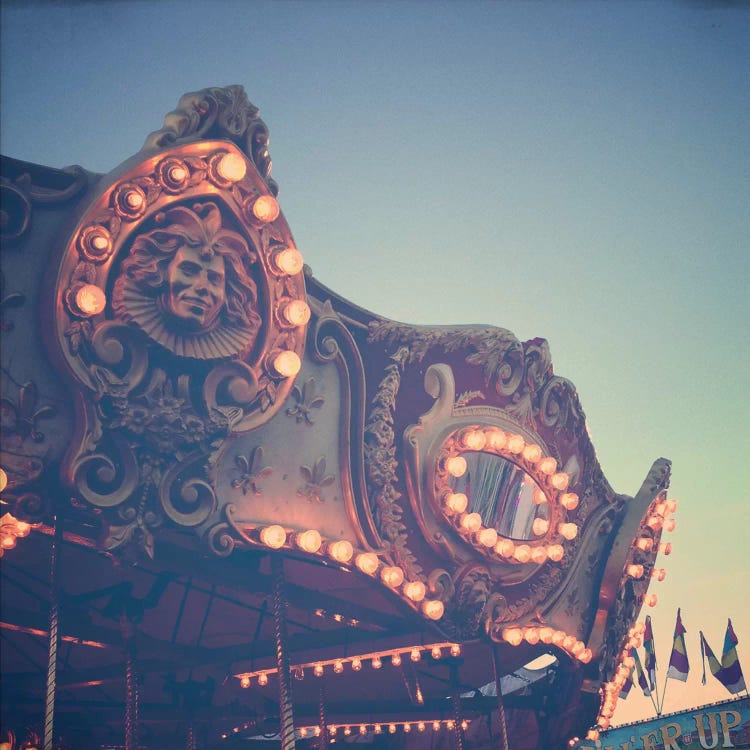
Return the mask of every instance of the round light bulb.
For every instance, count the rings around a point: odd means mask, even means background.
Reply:
[[[318,551],[322,544],[322,539],[320,533],[316,530],[309,530],[296,535],[295,539],[298,547],[304,551],[310,553],[314,553]]]
[[[289,275],[295,275],[301,272],[303,268],[304,262],[302,254],[295,247],[286,247],[276,252],[273,258],[274,263],[279,272]]]
[[[143,204],[143,195],[139,192],[134,190],[130,190],[125,195],[125,202],[129,208],[134,209],[140,208]]]
[[[659,543],[658,552],[667,556],[671,554],[672,550],[672,543],[668,542]]]
[[[319,677],[323,676],[324,672],[324,668],[323,664],[317,663],[319,664],[315,664],[313,668],[313,672],[314,676]]]
[[[547,503],[548,499],[546,493],[542,489],[538,488],[533,491],[533,500],[536,505],[542,505]]]
[[[524,634],[524,639],[531,645],[536,645],[540,639],[539,628],[530,627],[525,629]]]
[[[402,584],[404,580],[404,572],[399,566],[385,566],[381,572],[381,580],[387,585],[392,588],[396,588]]]
[[[306,325],[309,321],[311,316],[311,310],[309,306],[305,301],[297,299],[291,301],[284,306],[283,311],[283,317],[288,324],[298,327]]]
[[[464,434],[462,441],[463,444],[467,449],[475,451],[480,451],[485,447],[486,441],[486,436],[481,430],[471,430]]]
[[[557,647],[561,647],[566,637],[565,631],[555,630],[553,633],[551,643]]]
[[[105,309],[106,303],[106,296],[103,290],[99,287],[93,284],[84,284],[76,291],[75,298],[75,305],[78,311],[82,314],[88,316],[98,315]]]
[[[578,532],[578,528],[576,524],[572,523],[561,523],[558,527],[558,533],[566,539],[571,540],[576,537]]]
[[[434,599],[436,600],[425,600],[422,604],[422,610],[426,617],[433,620],[437,620],[443,617],[444,611],[444,605],[442,601]]]
[[[258,684],[261,686],[266,686],[268,683],[268,674],[266,673],[262,673],[258,675]]]
[[[456,513],[456,514],[465,512],[468,506],[468,498],[466,494],[462,493],[449,493],[446,498],[446,505],[448,510],[452,513]]]
[[[550,545],[547,549],[548,556],[551,561],[557,562],[561,561],[564,555],[564,548],[558,544],[553,544],[555,545]]]
[[[488,436],[488,446],[496,450],[501,450],[507,445],[507,436],[505,432],[499,429],[493,429]]]
[[[535,463],[541,459],[542,455],[542,451],[539,445],[535,444],[529,444],[525,446],[522,452],[523,458],[527,461],[531,463]]]
[[[389,733],[394,734],[396,733],[396,725],[392,723],[390,723],[388,729]]]
[[[362,667],[362,663],[360,658],[356,657],[354,658],[353,658],[351,662],[351,666],[353,671],[361,671]]]
[[[539,629],[540,641],[545,644],[551,644],[554,632],[554,631],[551,627],[546,626]]]
[[[441,658],[442,656],[442,652],[440,647],[438,646],[434,646],[431,650],[431,654],[432,658],[437,660]]]
[[[342,673],[344,669],[343,662],[340,660],[336,660],[333,665],[333,669],[336,674],[338,674]]]
[[[4,469],[0,468],[0,493],[7,487],[7,474]]]
[[[577,639],[571,635],[566,635],[561,644],[562,648],[566,651],[570,652],[575,644]]]
[[[663,519],[659,516],[655,515],[651,516],[647,519],[647,524],[652,530],[657,531],[661,529],[663,524]]]
[[[648,552],[652,551],[653,545],[653,539],[643,537],[637,540],[636,545],[640,550]]]
[[[217,171],[221,178],[230,182],[237,182],[241,180],[245,177],[247,170],[247,166],[245,160],[239,155],[235,153],[226,153],[221,158],[216,165]],[[179,179],[184,179],[184,176]],[[175,168],[174,171],[179,168]]]
[[[355,564],[359,570],[368,575],[374,575],[378,568],[379,564],[379,560],[376,554],[367,552],[358,554],[355,559]]]
[[[461,648],[459,644],[452,644],[450,648],[450,652],[451,656],[456,657],[460,656],[461,652]]]
[[[467,464],[466,459],[461,456],[452,456],[445,460],[445,467],[449,474],[457,478],[463,476],[467,469]]]
[[[367,728],[365,724],[361,724],[359,728],[359,732],[361,735],[365,735],[367,732]]]
[[[413,662],[419,662],[421,659],[421,650],[415,647],[411,649],[410,654],[410,660]]]
[[[296,375],[301,368],[301,361],[299,355],[295,352],[291,350],[287,350],[278,353],[273,360],[273,368],[281,377],[292,377]]]
[[[263,528],[260,534],[261,541],[267,546],[273,549],[278,549],[284,546],[286,542],[286,532],[283,527],[276,525]]]
[[[343,732],[345,736],[350,736],[351,734],[351,730],[350,726],[345,726],[344,730]]]
[[[534,563],[538,564],[542,564],[546,562],[548,555],[547,549],[541,545],[537,547],[533,547],[531,553],[531,559]]]
[[[419,732],[424,732],[426,728],[426,727],[425,723],[420,721],[417,725],[417,728]]]
[[[498,541],[495,547],[495,552],[503,557],[509,558],[513,556],[515,549],[515,544],[510,540],[506,539],[502,539]]]
[[[571,652],[574,656],[578,657],[582,653],[585,648],[585,644],[580,641],[576,641],[571,648]]]
[[[628,564],[626,571],[629,576],[636,579],[642,578],[644,571],[643,565],[639,564]]]
[[[660,582],[666,579],[666,570],[662,568],[654,568],[651,573],[651,577],[656,580]]]
[[[498,534],[496,530],[491,528],[485,528],[478,532],[478,541],[484,546],[489,548],[494,547],[498,539]]]
[[[259,221],[263,223],[267,223],[275,221],[278,217],[280,213],[280,208],[276,199],[269,195],[264,195],[257,198],[253,204],[252,210],[255,217]]]
[[[461,526],[465,531],[472,532],[476,532],[481,528],[482,520],[479,513],[470,513],[462,516],[460,522]]]
[[[530,561],[531,557],[531,548],[527,545],[520,545],[515,548],[514,557],[518,562],[522,563],[526,563]]]
[[[675,499],[668,499],[666,502],[666,507],[665,509],[667,513],[672,513],[676,512],[678,505],[678,501]]]
[[[546,475],[553,475],[557,468],[557,460],[553,457],[549,456],[540,460],[538,464],[538,468],[540,472]]]
[[[441,727],[440,722],[441,721],[434,720],[432,724],[433,731],[439,731]]]
[[[329,545],[327,550],[330,557],[338,562],[347,563],[352,559],[354,551],[352,544],[346,540],[339,540]]]
[[[575,493],[570,492],[566,492],[560,496],[560,502],[563,507],[570,511],[574,510],[578,507],[579,503],[579,496]]]
[[[532,525],[532,530],[535,536],[542,536],[547,533],[549,526],[549,520],[542,518],[535,518]]]
[[[382,666],[382,661],[380,657],[376,656],[372,658],[371,663],[372,668],[378,670],[376,669],[380,669]]]
[[[522,642],[523,638],[523,631],[519,628],[515,627],[513,628],[507,628],[503,631],[502,636],[505,641],[511,645],[516,646]]]
[[[550,480],[550,484],[556,489],[560,491],[564,491],[568,487],[569,481],[569,477],[566,473],[562,472],[557,472],[551,476]]]
[[[403,590],[406,597],[415,602],[420,602],[425,598],[426,592],[426,587],[424,583],[420,581],[410,581],[406,583],[405,582]]]
[[[404,723],[403,728],[404,733],[410,733],[411,731],[411,725],[407,722],[408,723]]]
[[[653,607],[657,606],[658,602],[658,598],[656,594],[650,594],[645,597],[644,601],[648,606],[653,608]]]
[[[506,446],[507,450],[511,453],[516,454],[520,454],[523,450],[525,446],[525,442],[522,436],[516,434],[512,434],[508,436]]]
[[[245,689],[249,688],[251,684],[251,680],[249,676],[243,676],[240,681],[241,688]]]
[[[374,730],[375,734],[381,734],[382,732],[382,725],[380,724],[375,724],[374,726]]]
[[[400,653],[396,652],[391,657],[391,662],[392,666],[400,666],[402,662],[402,658]]]
[[[676,520],[672,518],[669,518],[664,521],[663,528],[665,532],[673,532],[676,527]]]

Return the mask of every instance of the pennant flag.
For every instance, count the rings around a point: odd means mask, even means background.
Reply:
[[[635,661],[635,669],[639,686],[645,696],[651,696],[651,689],[649,685],[645,674],[636,648],[631,648],[631,654]]]
[[[700,634],[703,658],[703,671],[702,684],[706,685],[705,659],[708,659],[710,670],[713,676],[727,688],[729,692],[735,694],[747,689],[745,683],[740,664],[736,652],[737,639],[732,628],[730,619],[728,623],[724,646],[724,651],[721,662],[717,659],[701,631]]]
[[[731,623],[731,619],[728,619],[721,664],[723,676],[722,682],[731,693],[735,694],[747,689],[744,678],[736,649],[738,642]]]
[[[686,649],[684,636],[686,631],[682,623],[680,609],[678,608],[674,633],[673,648],[670,657],[667,677],[681,681],[686,682],[689,670],[689,663]]]
[[[650,616],[646,616],[644,638],[643,642],[646,654],[645,665],[645,669],[647,673],[651,690],[656,690],[656,670],[657,666],[656,662],[655,647],[653,634]]]
[[[632,674],[633,673],[629,674],[620,691],[618,697],[620,699],[626,699],[629,693],[633,686]]]

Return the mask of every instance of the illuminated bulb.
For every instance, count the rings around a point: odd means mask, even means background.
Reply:
[[[656,594],[650,594],[645,597],[644,601],[648,606],[653,608],[653,607],[657,606],[658,602],[658,598]]]
[[[659,516],[650,516],[647,520],[647,524],[652,530],[657,531],[662,527],[663,523],[663,519]]]
[[[316,530],[309,530],[295,536],[296,542],[300,549],[309,553],[314,553],[318,551],[322,544],[322,539],[320,533]]]
[[[521,629],[516,627],[517,628],[507,628],[503,631],[502,635],[503,639],[511,645],[516,646],[522,642],[523,638],[523,633]]]
[[[583,652],[586,647],[584,643],[580,641],[576,641],[570,650],[573,655],[577,657]]]
[[[379,564],[379,560],[376,554],[367,552],[365,553],[361,553],[356,556],[355,561],[356,566],[364,573],[368,575],[374,575],[378,568]]]
[[[319,664],[315,664],[313,669],[313,673],[316,677],[320,677],[323,676],[324,672],[324,667],[322,664],[318,663]]]
[[[258,684],[261,686],[266,686],[268,683],[268,674],[266,673],[262,673],[258,675]]]
[[[440,722],[436,720],[437,721],[433,721],[432,726],[433,731],[439,731],[441,727]]]
[[[478,430],[472,430],[464,434],[462,442],[465,447],[471,450],[480,451],[485,447],[486,439],[484,433]]]
[[[546,626],[539,629],[540,641],[545,644],[551,644],[554,631],[551,627]]]
[[[4,469],[0,468],[0,492],[2,492],[7,486],[7,475]]]
[[[426,594],[426,587],[424,583],[420,581],[410,581],[404,584],[403,590],[406,597],[415,602],[419,602],[423,600]]]
[[[411,731],[411,725],[408,723],[404,723],[403,727],[403,731],[406,733],[410,733]]]
[[[396,725],[392,723],[390,723],[388,729],[389,733],[394,734],[396,733]]]
[[[292,377],[296,375],[301,368],[301,360],[295,351],[287,350],[278,353],[273,360],[273,368],[281,377]]]
[[[343,614],[338,613],[334,613],[332,616],[334,621],[339,622],[343,622],[344,618]]]
[[[311,315],[311,311],[309,306],[304,300],[293,300],[284,306],[283,311],[283,316],[286,322],[293,326],[301,326],[305,325],[309,322]]]
[[[329,728],[329,733],[332,735],[336,735],[337,731],[337,727],[335,725],[331,725]]]
[[[666,502],[666,513],[673,513],[677,511],[678,501],[675,499],[668,499]]]
[[[661,515],[659,516],[664,516],[664,515],[666,511],[666,502],[660,502],[656,504],[655,509],[656,514]]]
[[[566,636],[565,631],[555,630],[552,636],[552,644],[556,646],[561,647]]]
[[[426,617],[433,620],[437,620],[443,617],[444,611],[444,605],[442,601],[438,600],[425,600],[422,604],[422,610]]]
[[[555,562],[559,562],[563,558],[564,554],[564,548],[558,544],[553,544],[555,545],[550,545],[547,549],[549,559]]]
[[[525,442],[522,436],[515,434],[513,434],[508,436],[507,442],[506,446],[508,451],[514,454],[519,454],[524,450]]]
[[[447,720],[446,723],[446,728],[450,730],[453,730],[455,726],[455,722],[452,720]]]
[[[479,513],[470,513],[462,516],[460,522],[461,526],[465,531],[472,532],[476,532],[482,527],[482,520]]]
[[[566,635],[561,645],[564,650],[570,652],[577,640],[571,635]]]
[[[391,657],[391,664],[394,666],[400,666],[402,662],[402,658],[400,654],[401,653],[395,652]]]
[[[442,656],[442,652],[440,647],[438,646],[433,646],[431,650],[431,655],[433,659],[440,659]]]
[[[592,729],[587,732],[586,739],[589,739],[595,741],[599,739],[599,734],[598,730]]]
[[[549,526],[549,521],[543,518],[535,518],[532,525],[532,529],[533,533],[537,536],[541,536],[547,533]]]
[[[636,546],[641,550],[646,552],[650,552],[653,547],[653,540],[649,538],[642,537],[636,542]]]
[[[314,733],[316,737],[320,736],[321,734],[321,730],[320,726],[315,726],[314,729]]]
[[[419,732],[424,732],[426,728],[426,727],[425,723],[420,721],[417,725],[417,728]]]
[[[579,503],[579,498],[577,494],[572,492],[568,492],[560,495],[560,502],[563,507],[570,511],[574,510],[578,507]]]
[[[461,648],[459,644],[452,644],[450,648],[450,652],[451,656],[456,657],[460,656],[461,652]]]
[[[511,540],[503,539],[498,541],[495,547],[495,552],[500,555],[504,557],[512,557],[514,553],[515,549],[515,544]]]
[[[556,489],[560,491],[564,491],[568,487],[569,481],[569,476],[563,472],[559,472],[552,475],[550,479],[550,484]]]
[[[243,676],[240,681],[240,684],[241,688],[245,689],[249,688],[251,684],[251,680],[249,676]]]
[[[295,275],[301,272],[303,268],[304,262],[302,254],[295,247],[287,247],[277,252],[274,256],[274,262],[279,271],[288,275]]]
[[[144,199],[142,194],[138,192],[133,190],[134,191],[128,191],[125,196],[125,201],[128,207],[132,209],[136,209],[140,208],[143,204]]]
[[[469,724],[467,720],[463,720],[461,723],[461,728],[465,731],[468,727]]]
[[[446,498],[446,505],[449,511],[453,513],[464,513],[468,505],[468,498],[466,494],[462,493],[449,493]]]
[[[283,527],[276,525],[263,528],[260,534],[261,541],[267,546],[273,549],[278,549],[284,546],[286,539],[286,532]]]
[[[252,211],[256,219],[263,223],[273,222],[278,218],[280,211],[279,205],[275,198],[269,195],[264,195],[257,198],[253,204]]]
[[[307,728],[303,727],[299,729],[301,739],[306,737],[308,732]]]
[[[27,523],[22,521],[16,521],[16,536],[23,538],[27,536],[30,532],[31,525]]]
[[[672,545],[669,541],[664,543],[660,543],[658,548],[658,552],[667,556],[671,554],[672,550]]]
[[[333,668],[335,673],[337,674],[341,674],[344,670],[344,666],[342,660],[336,660],[334,663]]]
[[[359,728],[359,732],[361,735],[365,735],[367,731],[367,728],[365,724],[361,724]]]
[[[106,250],[109,246],[109,240],[104,235],[97,234],[91,239],[91,243],[95,250],[102,252]]]
[[[410,654],[410,660],[413,662],[419,662],[421,659],[421,650],[415,647],[411,649]]]
[[[651,573],[651,577],[659,582],[663,581],[666,577],[666,570],[662,568],[654,568]]]
[[[453,456],[445,460],[445,468],[448,473],[457,478],[463,476],[467,469],[467,461],[461,456]]]
[[[226,153],[221,157],[216,166],[218,174],[225,180],[232,182],[238,182],[244,178],[247,170],[246,162],[242,157],[234,153]]]
[[[495,529],[487,528],[483,528],[478,534],[478,541],[484,546],[489,548],[495,545],[498,539],[498,534]]]
[[[557,468],[557,460],[553,457],[549,456],[540,460],[538,464],[538,468],[540,472],[546,475],[553,475]]]
[[[546,548],[542,546],[532,548],[531,555],[531,560],[536,564],[542,564],[546,562],[548,554]]]
[[[351,729],[349,726],[345,726],[344,731],[343,730],[344,735],[349,736],[351,735]]]
[[[578,532],[578,528],[576,524],[572,523],[561,523],[558,527],[558,531],[561,536],[568,540],[572,540],[576,537]]]
[[[362,667],[362,663],[360,658],[356,657],[354,658],[353,658],[351,662],[351,666],[353,671],[361,671]]]
[[[396,588],[402,584],[404,580],[404,572],[399,566],[385,566],[381,572],[381,580],[387,585],[392,588]]]
[[[371,663],[372,668],[378,670],[376,669],[380,669],[382,666],[382,661],[380,657],[376,656],[372,658]]]
[[[671,532],[675,530],[676,526],[676,520],[672,518],[669,518],[664,521],[663,527],[665,532]]]
[[[490,447],[496,450],[500,450],[504,448],[507,442],[507,435],[502,430],[494,429],[489,434],[488,439],[488,443]]]
[[[335,542],[334,542],[328,546],[328,555],[337,562],[346,563],[350,561],[353,555],[353,546],[348,540],[340,540]]]
[[[527,545],[519,545],[515,550],[514,557],[518,562],[523,563],[527,563],[531,558],[531,548]]]
[[[524,635],[524,639],[531,645],[535,645],[540,641],[539,629],[531,627],[525,629]]]
[[[531,463],[535,463],[541,459],[542,455],[542,451],[539,445],[535,444],[529,444],[524,448],[522,452],[523,458],[527,461]]]
[[[538,488],[533,491],[533,500],[536,505],[541,505],[547,503],[548,499],[546,493],[542,489]]]
[[[380,724],[375,724],[374,726],[374,730],[375,734],[381,734],[382,732],[382,725]]]
[[[643,565],[639,564],[631,564],[627,566],[626,572],[629,576],[636,579],[640,579],[643,575],[644,572]]]
[[[106,296],[103,290],[99,287],[93,284],[83,284],[77,291],[75,295],[75,306],[80,313],[87,316],[99,315],[105,308],[106,304]]]

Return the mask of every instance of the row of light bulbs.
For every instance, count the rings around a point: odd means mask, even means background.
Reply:
[[[353,671],[361,671],[364,662],[369,661],[372,668],[376,670],[382,668],[384,659],[389,659],[392,666],[400,666],[403,659],[408,656],[409,660],[413,662],[421,661],[423,654],[429,652],[433,659],[437,660],[448,656],[457,657],[461,654],[460,644],[452,642],[441,642],[425,645],[413,646],[408,648],[365,653],[349,657],[315,661],[291,666],[291,672],[299,679],[304,679],[304,669],[311,669],[315,677],[323,677],[326,667],[332,667],[334,673],[339,674],[343,672],[347,663]],[[260,687],[268,685],[269,676],[278,673],[277,668],[265,669],[234,675],[239,679],[241,688],[249,688],[254,678]]]
[[[409,722],[405,721],[383,722],[338,725],[332,724],[327,726],[328,733],[331,738],[335,738],[341,729],[341,735],[350,736],[356,732],[360,735],[367,735],[370,731],[377,735],[386,733],[395,734],[400,730],[404,733],[419,732],[424,732],[431,728],[435,732],[443,730],[453,731],[457,725],[454,719],[434,719],[426,721],[415,721]],[[320,725],[296,727],[296,738],[303,739],[309,737],[318,737],[323,733]],[[233,734],[238,734],[242,729],[246,730],[250,728],[249,724],[232,728],[232,733],[222,733],[221,738],[226,739]],[[461,729],[465,731],[469,728],[470,720],[465,719],[460,722]]]
[[[5,550],[13,549],[17,543],[17,539],[26,537],[30,533],[31,527],[29,523],[16,519],[11,513],[7,512],[0,517],[0,559],[4,554]],[[7,486],[8,480],[6,471],[0,466],[0,493],[4,491]]]
[[[521,435],[508,433],[498,428],[470,428],[457,434],[454,440],[447,444],[448,454],[443,457],[440,466],[443,473],[455,478],[463,477],[467,469],[466,459],[455,452],[461,450],[484,451],[488,450],[522,464],[538,483],[547,485],[559,504],[568,511],[574,511],[579,505],[579,495],[567,491],[570,479],[567,473],[557,470],[557,460],[553,457],[544,455],[540,445],[533,443],[527,443]],[[565,556],[562,544],[541,545],[517,544],[509,539],[500,539],[495,529],[484,527],[480,513],[467,513],[468,499],[466,494],[453,491],[445,480],[442,490],[443,502],[446,512],[455,519],[456,526],[460,533],[506,560],[524,563],[544,564],[548,559],[558,563]],[[562,522],[557,524],[556,533],[565,540],[572,541],[578,535],[578,526],[570,522]],[[549,520],[536,517],[531,528],[535,536],[543,538],[549,531]],[[538,505],[548,503],[548,494],[538,486],[533,495],[534,502]]]
[[[554,645],[585,664],[589,663],[593,657],[592,649],[587,648],[585,643],[564,631],[554,629],[548,626],[528,626],[524,627],[507,627],[502,632],[502,639],[511,645],[517,646],[524,642],[534,646],[540,642],[549,645]]]
[[[383,564],[377,554],[372,552],[355,552],[353,545],[348,540],[324,540],[319,531],[312,529],[301,532],[287,532],[285,528],[279,525],[272,525],[261,529],[257,532],[260,542],[271,549],[278,550],[288,545],[294,546],[307,553],[325,555],[336,562],[347,565],[352,564],[363,573],[371,577],[378,575],[383,583],[390,588],[398,591],[414,605],[418,605],[424,615],[431,620],[438,620],[444,615],[444,604],[439,599],[427,599],[427,585],[419,580],[406,581],[403,569],[399,566]]]

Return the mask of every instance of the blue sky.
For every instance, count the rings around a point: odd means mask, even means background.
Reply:
[[[547,337],[557,373],[570,378],[578,388],[605,473],[617,491],[634,494],[656,456],[673,459],[673,496],[681,500],[666,582],[652,586],[661,599],[653,613],[659,659],[668,660],[675,610],[681,605],[693,671],[687,686],[671,682],[666,711],[723,697],[721,685],[700,687],[697,630],[702,627],[714,649],[720,649],[728,614],[740,638],[740,657],[750,674],[750,564],[748,560],[750,322],[748,238],[750,234],[750,6],[744,3],[672,2],[355,2],[351,0],[293,2],[3,2],[2,7],[0,148],[9,156],[58,167],[74,163],[105,173],[136,152],[183,93],[214,85],[243,84],[269,127],[280,203],[305,258],[321,282],[364,307],[413,324],[484,323],[507,327],[520,338]],[[617,708],[620,722],[648,715],[651,703],[634,695]]]

